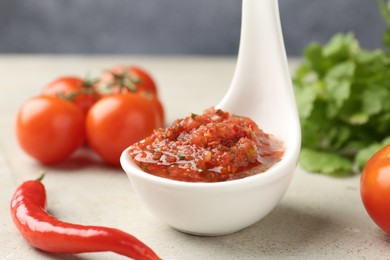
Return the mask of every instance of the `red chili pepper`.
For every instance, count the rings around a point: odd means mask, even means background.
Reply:
[[[10,208],[12,217],[15,224],[24,238],[33,246],[44,251],[54,253],[72,253],[95,252],[111,251],[135,259],[149,260],[160,259],[150,248],[133,236],[117,229],[97,226],[87,226],[63,222],[50,215],[46,211],[46,192],[44,186],[39,179],[32,181],[27,181],[20,185],[13,196],[11,201]]]

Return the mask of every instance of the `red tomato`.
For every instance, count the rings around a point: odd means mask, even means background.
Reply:
[[[387,145],[374,155],[367,163],[361,175],[361,185],[360,190],[363,203],[368,213],[374,222],[383,230],[390,235],[390,159],[390,145]]]
[[[113,165],[119,165],[120,156],[123,150],[132,144],[142,139],[151,134],[157,125],[155,112],[149,101],[140,95],[131,93],[119,94],[107,96],[98,101],[90,110],[87,116],[86,122],[87,138],[89,144],[101,157],[106,162]]]
[[[106,71],[102,73],[100,78],[99,87],[103,94],[107,93],[112,94],[134,92],[149,92],[157,96],[157,88],[155,82],[149,73],[145,70],[137,66],[131,66],[117,65]]]
[[[47,96],[39,96],[29,100],[22,105],[17,116],[16,132],[19,143],[26,153],[41,162],[47,164],[53,164],[65,160],[82,144],[85,139],[85,117],[82,111],[69,101]]]
[[[74,103],[86,114],[90,108],[101,96],[95,91],[94,86],[87,82],[77,77],[69,77],[61,77],[51,82],[44,87],[42,91],[42,95],[50,96],[54,96],[70,100]]]
[[[159,120],[158,127],[165,127],[165,114],[163,106],[159,99],[154,96],[151,101],[154,107],[155,107],[155,111],[157,111],[157,116]]]
[[[141,68],[136,66],[131,66],[133,67],[129,67],[129,72],[131,76],[135,78],[137,82],[136,85],[138,91],[147,91],[157,95],[157,88],[155,82],[149,73],[145,70]]]
[[[157,128],[164,127],[165,125],[165,114],[163,106],[160,100],[154,95],[148,92],[140,92],[142,93],[138,93],[141,95],[149,101],[155,112],[157,120]]]

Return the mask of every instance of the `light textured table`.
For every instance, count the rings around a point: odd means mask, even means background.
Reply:
[[[81,151],[68,161],[54,167],[42,166],[24,154],[17,144],[14,133],[15,116],[18,108],[27,98],[38,94],[44,84],[60,75],[96,75],[103,69],[118,64],[138,64],[150,70],[158,82],[161,98],[165,105],[168,121],[184,116],[191,112],[199,112],[218,103],[229,86],[236,60],[230,57],[191,57],[61,56],[4,56],[0,57],[0,233],[0,259],[124,259],[112,253],[102,253],[71,255],[56,255],[43,253],[30,247],[21,237],[12,222],[8,209],[10,199],[17,185],[28,179],[36,178],[41,170],[48,172],[44,182],[47,189],[50,213],[63,220],[83,224],[104,225],[119,228],[136,236],[149,245],[164,259],[355,259],[390,259],[389,237],[376,227],[364,210],[359,193],[359,176],[342,179],[333,178],[307,173],[298,168],[286,194],[280,203],[266,218],[254,225],[234,234],[217,237],[201,237],[184,234],[171,228],[150,214],[143,206],[133,192],[126,176],[120,169],[114,169],[92,161],[85,157],[85,151]]]

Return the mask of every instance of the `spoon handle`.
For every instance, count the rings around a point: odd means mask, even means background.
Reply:
[[[275,106],[274,100],[285,99],[295,100],[292,87],[282,33],[279,13],[278,0],[243,0],[242,9],[242,18],[240,44],[236,68],[229,90],[218,106],[227,110],[233,109],[237,113],[247,114],[247,110],[252,111],[254,106],[259,111],[266,111]],[[245,105],[237,105],[245,101]]]

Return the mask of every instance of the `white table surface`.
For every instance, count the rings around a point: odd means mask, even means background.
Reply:
[[[285,196],[277,207],[266,217],[255,225],[233,234],[219,237],[201,237],[184,234],[171,228],[149,213],[134,194],[126,176],[122,170],[111,168],[90,159],[89,151],[80,151],[68,161],[53,167],[42,166],[26,155],[18,146],[14,133],[15,116],[20,105],[31,96],[37,95],[44,84],[60,75],[97,75],[101,70],[117,64],[138,64],[148,69],[154,76],[159,85],[160,95],[166,109],[168,122],[192,112],[200,112],[218,102],[228,88],[235,65],[235,59],[231,57],[176,57],[159,56],[155,57],[137,56],[54,56],[0,55],[0,226],[0,259],[125,259],[111,252],[71,255],[57,255],[44,253],[29,246],[22,238],[13,224],[9,212],[9,201],[16,187],[23,181],[36,178],[41,170],[48,172],[44,180],[47,191],[49,212],[59,219],[80,224],[109,226],[121,229],[134,235],[154,249],[164,259],[371,259],[390,259],[390,238],[372,222],[365,211],[360,198],[359,187],[359,176],[339,179],[308,173],[298,168]]]

